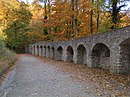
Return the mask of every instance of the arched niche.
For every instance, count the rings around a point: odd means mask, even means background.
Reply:
[[[97,45],[96,43],[92,50],[92,57],[91,55],[92,59],[92,63],[93,67],[97,67],[105,69],[109,69],[110,67],[110,50],[109,49],[105,44],[101,43],[97,43]]]
[[[128,39],[127,39],[122,42],[121,42],[119,46],[120,46],[120,66],[121,66],[123,71],[121,72],[125,73],[130,74],[130,38]]]
[[[87,55],[86,49],[84,45],[79,45],[77,48],[77,63],[80,64],[85,64],[85,60],[87,60],[86,53]]]
[[[60,45],[57,49],[57,53],[56,57],[57,55],[57,60],[62,60],[63,53],[63,49]]]
[[[67,49],[67,61],[72,62],[73,62],[73,58],[74,52],[72,47],[70,46],[68,46]]]

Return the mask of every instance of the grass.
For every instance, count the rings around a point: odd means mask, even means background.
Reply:
[[[12,65],[16,59],[17,57],[15,53],[11,51],[7,50],[9,49],[3,48],[5,49],[0,50],[0,76],[3,75],[3,72],[4,74],[7,70],[8,72],[8,70]]]

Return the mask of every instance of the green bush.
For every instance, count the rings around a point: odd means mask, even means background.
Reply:
[[[14,52],[9,50],[10,49],[4,48],[3,47],[3,51],[2,54],[3,52],[2,56],[6,59],[10,61],[10,63],[14,62],[17,56]]]
[[[1,50],[4,46],[5,48],[4,40],[1,36],[0,39],[0,48]]]

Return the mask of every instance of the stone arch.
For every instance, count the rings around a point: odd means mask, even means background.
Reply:
[[[67,49],[67,61],[72,62],[73,62],[73,58],[74,52],[73,48],[70,46],[68,46]]]
[[[51,53],[52,59],[54,59],[55,55],[55,48],[53,46],[51,49],[52,55]]]
[[[122,68],[122,72],[125,73],[126,73],[130,74],[130,38],[126,39],[119,44],[120,50],[120,62],[119,62]]]
[[[92,66],[95,67],[99,67],[105,69],[109,69],[110,67],[109,68],[110,64],[110,50],[109,49],[105,44],[101,43],[97,43],[97,45],[96,43],[92,49],[92,57],[91,55],[92,61]]]
[[[37,54],[39,57],[39,46],[37,44]]]
[[[35,45],[33,47],[33,54],[35,55],[36,52]]]
[[[44,49],[43,56],[46,57],[46,46],[44,46]]]
[[[63,50],[62,46],[59,46],[57,49],[57,60],[62,60],[63,54]]]
[[[50,58],[50,46],[48,46],[47,49],[47,54],[48,56],[46,57]]]
[[[43,56],[43,46],[41,44],[40,49],[40,56]]]
[[[87,60],[87,56],[86,58],[87,54],[86,56],[87,52],[85,46],[82,44],[80,44],[77,48],[77,64],[85,64],[85,60]]]

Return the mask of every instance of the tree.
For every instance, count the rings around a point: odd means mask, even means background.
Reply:
[[[0,12],[0,49],[4,47],[5,47],[5,43],[4,42],[6,38],[7,38],[5,32],[4,34],[3,30],[6,29],[8,24],[16,20],[17,18],[15,14],[14,15],[14,10],[18,8],[19,7],[19,3],[15,0],[8,0],[10,1],[6,0],[0,0],[0,9],[1,7]]]
[[[109,3],[108,1],[108,0],[107,0],[104,2],[109,4],[105,4],[107,5],[106,8],[108,9],[111,14],[111,18],[112,24],[111,29],[117,28],[119,25],[121,17],[120,12],[122,8],[126,6],[125,2],[130,0],[109,0]],[[107,7],[110,6],[109,10]]]
[[[27,5],[26,4],[22,2],[20,5],[20,8],[14,11],[16,16],[17,16],[17,19],[9,24],[8,25],[8,26],[4,31],[7,35],[6,43],[7,47],[17,52],[22,51],[20,52],[24,52],[24,48],[27,44],[28,40],[27,42],[27,34],[25,32],[29,31],[29,27],[28,25],[30,21],[32,15],[31,14],[27,9]]]
[[[93,33],[93,6],[94,0],[92,0],[91,3],[92,7],[91,5],[90,17],[90,31],[92,35]]]
[[[112,27],[114,23],[112,23],[112,15],[112,2],[115,1],[115,0],[87,0],[89,1],[83,0],[63,0],[65,1],[57,0],[52,0],[54,1],[46,0],[38,0],[44,2],[44,17],[42,27],[44,28],[44,32],[46,32],[46,34],[44,34],[47,38],[44,39],[47,40],[51,40],[49,41],[58,40],[64,40],[76,38],[94,34],[98,32],[98,31],[102,32],[109,31]],[[118,7],[123,8],[119,4],[119,2],[123,2],[123,0],[122,1],[116,0],[117,1],[118,1],[117,7],[120,8]],[[123,19],[119,16],[123,16],[121,12],[118,13],[119,17],[121,20]],[[116,23],[119,25],[123,25],[124,24],[120,22]],[[129,18],[128,16],[124,17],[129,19]]]

